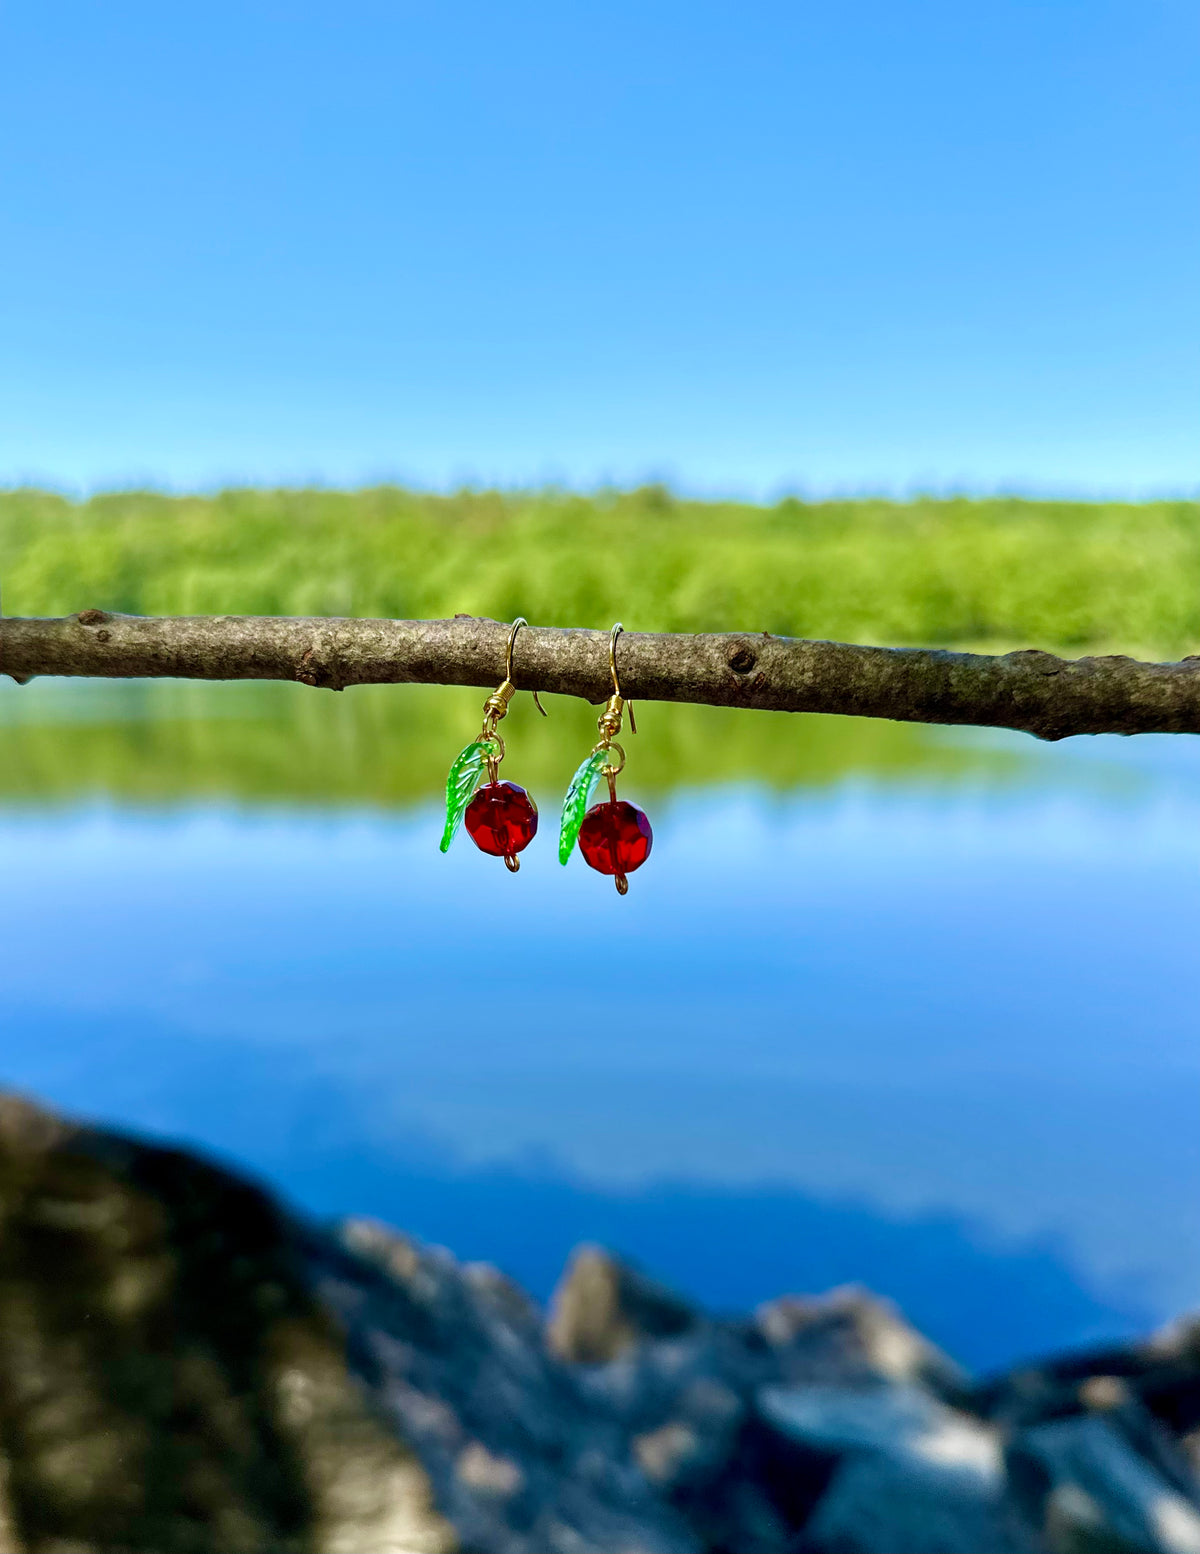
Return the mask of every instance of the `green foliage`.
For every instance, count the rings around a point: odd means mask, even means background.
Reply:
[[[804,503],[790,498],[773,506],[682,500],[656,487],[624,494],[467,492],[439,497],[383,486],[359,492],[230,490],[207,498],[124,492],[79,503],[32,490],[0,494],[0,578],[8,614],[63,614],[89,606],[144,613],[341,614],[433,619],[462,612],[508,620],[521,613],[537,624],[606,626],[618,617],[635,630],[752,630],[880,643],[1128,651],[1175,657],[1200,645],[1200,503],[1092,504],[968,498]]]

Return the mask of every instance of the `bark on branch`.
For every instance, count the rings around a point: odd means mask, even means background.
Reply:
[[[623,634],[618,641],[622,691],[629,699],[688,702],[759,709],[849,714],[917,722],[1008,727],[1051,740],[1084,733],[1200,732],[1200,657],[1159,665],[1116,656],[1065,660],[1035,649],[994,656],[934,650],[881,648],[734,632],[703,635]],[[486,619],[464,617],[438,621],[256,617],[134,617],[89,610],[61,619],[0,619],[0,671],[20,680],[42,675],[292,680],[333,689],[364,683],[431,683],[494,687],[503,677],[508,626]],[[516,639],[513,676],[519,688],[574,695],[595,703],[609,695],[608,632],[526,627]]]

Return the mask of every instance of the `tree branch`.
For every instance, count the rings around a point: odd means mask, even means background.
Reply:
[[[623,634],[617,651],[623,692],[629,699],[688,702],[759,709],[849,714],[918,722],[1008,727],[1051,740],[1082,733],[1200,732],[1200,657],[1159,665],[1116,656],[1064,660],[1035,649],[994,656],[934,650],[877,648],[736,632],[704,635]],[[0,619],[0,670],[21,681],[39,675],[291,680],[336,689],[363,683],[431,683],[494,687],[503,677],[508,626],[490,620],[466,617],[430,622],[331,618],[213,617],[148,618],[88,610],[62,619]],[[527,627],[517,635],[513,674],[519,688],[575,695],[595,703],[609,695],[608,632]]]

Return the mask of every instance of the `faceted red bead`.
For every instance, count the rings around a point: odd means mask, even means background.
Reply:
[[[579,846],[585,860],[590,867],[604,874],[621,878],[639,868],[650,854],[653,836],[648,817],[639,807],[625,801],[611,801],[594,805],[585,816],[578,835]]]
[[[481,786],[469,803],[465,813],[465,824],[477,846],[488,855],[513,857],[530,843],[537,831],[538,815],[536,805],[523,788],[510,782],[496,782]]]

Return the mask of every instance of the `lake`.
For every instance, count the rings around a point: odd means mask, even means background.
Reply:
[[[858,1281],[898,1301],[917,1324],[969,1364],[988,1368],[1046,1348],[1141,1331],[1200,1301],[1200,1056],[1195,1005],[1200,886],[1200,744],[1182,737],[1088,738],[1045,747],[1025,736],[641,705],[621,795],[643,802],[655,826],[654,853],[623,900],[577,857],[562,870],[554,846],[561,790],[593,739],[595,711],[551,698],[545,724],[522,701],[509,722],[506,775],[531,787],[544,825],[515,878],[461,837],[440,856],[440,780],[477,725],[484,692],[362,687],[338,696],[290,686],[4,682],[0,687],[0,930],[5,1018],[0,1081],[93,1120],[190,1143],[250,1170],[314,1215],[369,1214],[506,1269],[544,1298],[575,1242],[608,1242],[713,1308],[743,1307],[782,1292]]]

